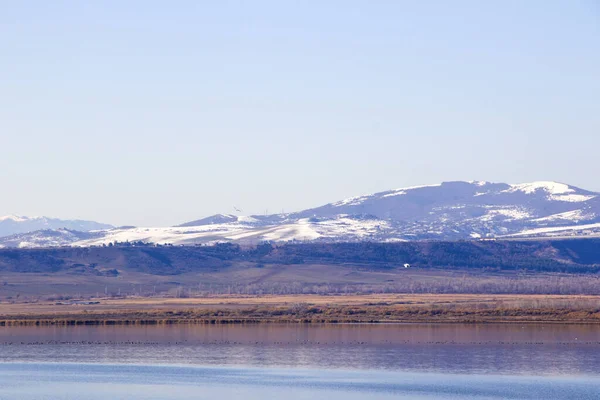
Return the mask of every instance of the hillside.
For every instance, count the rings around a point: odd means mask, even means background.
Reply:
[[[56,218],[42,217],[30,217],[22,216],[9,215],[0,217],[0,237],[26,233],[41,230],[50,230],[65,229],[73,231],[80,231],[85,232],[95,230],[104,230],[113,228],[113,226],[108,224],[100,223],[94,221],[78,220],[65,220]]]
[[[549,241],[488,241],[379,243],[286,244],[275,246],[269,244],[246,248],[233,244],[222,244],[214,246],[149,246],[129,245],[89,248],[23,249],[0,249],[0,272],[3,282],[0,286],[0,298],[51,296],[73,296],[105,294],[116,295],[152,295],[168,293],[175,295],[234,293],[244,294],[333,293],[514,293],[600,294],[600,239],[573,239]]]
[[[89,235],[80,234],[72,230],[57,232],[45,239],[45,234],[37,232],[18,236],[0,238],[0,247],[44,247],[60,245],[95,246],[118,242],[138,242],[183,245],[210,244],[225,242],[254,245],[264,242],[389,242],[423,240],[450,240],[539,237],[589,237],[600,236],[600,194],[561,183],[544,181],[514,185],[485,182],[447,182],[435,185],[402,188],[373,194],[355,197],[298,212],[285,214],[242,216],[227,214],[220,214],[184,223],[174,227],[127,228],[109,229]]]

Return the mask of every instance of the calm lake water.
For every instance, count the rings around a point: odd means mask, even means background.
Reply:
[[[199,325],[152,327],[115,326],[111,327],[0,327],[0,399],[212,399],[218,396],[228,399],[362,399],[409,398],[414,399],[448,398],[453,399],[600,399],[600,329],[592,325],[437,325],[416,324],[395,325]]]

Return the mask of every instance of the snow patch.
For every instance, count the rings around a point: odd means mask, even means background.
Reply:
[[[545,217],[539,218],[532,220],[535,222],[550,222],[563,220],[576,221],[576,222],[595,218],[595,214],[591,213],[592,214],[587,214],[582,210],[574,210],[571,211],[555,214]]]
[[[596,197],[597,196],[591,195],[569,194],[564,194],[562,195],[550,195],[549,198],[551,200],[567,202],[584,202],[592,199]]]
[[[392,197],[401,195],[405,195],[407,193],[404,191],[396,191],[398,192],[393,192],[382,196],[382,198]]]
[[[570,193],[576,191],[568,185],[556,182],[550,181],[539,181],[537,182],[526,183],[520,184],[512,184],[510,188],[503,191],[500,193],[505,193],[522,192],[528,194],[532,194],[539,190],[543,190],[550,194],[555,195]]]
[[[439,187],[442,185],[440,184],[430,184],[432,185],[427,185],[413,186],[395,189],[384,195],[380,197],[382,198],[393,197],[393,196],[406,195],[408,191],[410,191],[424,188]]]
[[[600,223],[595,223],[593,224],[575,225],[571,226],[555,227],[548,227],[540,228],[525,230],[515,234],[514,234],[508,236],[526,236],[553,233],[579,231],[587,230],[592,229],[600,229]]]
[[[258,223],[259,221],[259,220],[253,217],[249,216],[238,216],[237,219],[238,222],[243,223],[247,223],[251,224]]]
[[[12,215],[5,215],[7,216],[2,216],[0,217],[0,221],[7,221],[9,220],[15,222],[23,222],[28,221],[32,219],[38,219],[38,217],[28,217]]]
[[[308,219],[301,219],[295,224],[285,225],[281,226],[274,230],[263,235],[262,236],[263,239],[269,241],[313,240],[318,239],[321,235],[312,228]]]
[[[531,216],[530,212],[524,208],[518,207],[512,207],[492,208],[491,207],[484,207],[489,209],[486,214],[479,219],[485,221],[490,221],[497,217],[504,217],[515,220],[518,220],[530,218]]]
[[[441,183],[437,184],[424,185],[416,186],[412,186],[395,189],[394,192],[403,191],[408,191],[418,189],[434,187],[440,187],[441,185]]]
[[[357,205],[362,204],[365,200],[369,198],[371,196],[357,196],[349,198],[348,198],[338,202],[331,204],[335,207],[339,207],[347,205]]]

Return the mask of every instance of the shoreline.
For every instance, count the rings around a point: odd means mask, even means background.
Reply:
[[[294,295],[280,296],[227,296],[196,298],[140,298],[98,299],[70,304],[45,302],[0,304],[0,326],[27,326],[156,325],[197,324],[270,324],[276,323],[291,324],[397,324],[410,323],[473,324],[497,323],[504,324],[521,323],[584,324],[600,324],[600,296],[536,295],[464,295],[441,294],[437,295],[383,294],[379,295],[311,296]]]
[[[517,324],[528,325],[542,324],[551,325],[600,325],[599,321],[581,320],[536,320],[532,319],[506,320],[425,320],[361,321],[356,320],[346,321],[295,320],[286,321],[274,320],[175,320],[159,321],[125,320],[81,320],[57,321],[53,320],[17,321],[0,321],[0,328],[21,327],[46,327],[53,326],[57,327],[80,326],[143,326],[206,325],[256,325],[260,324],[319,325],[397,325],[420,324],[443,325],[460,325],[469,324],[473,325],[492,324],[517,325]]]

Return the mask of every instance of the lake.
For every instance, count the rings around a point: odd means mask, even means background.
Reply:
[[[600,390],[600,331],[596,325],[516,324],[463,325],[458,324],[339,325],[264,324],[260,325],[202,325],[75,327],[0,327],[0,399],[168,399],[241,398],[245,400],[271,398],[304,399],[385,399],[390,398],[509,399],[596,399]]]

